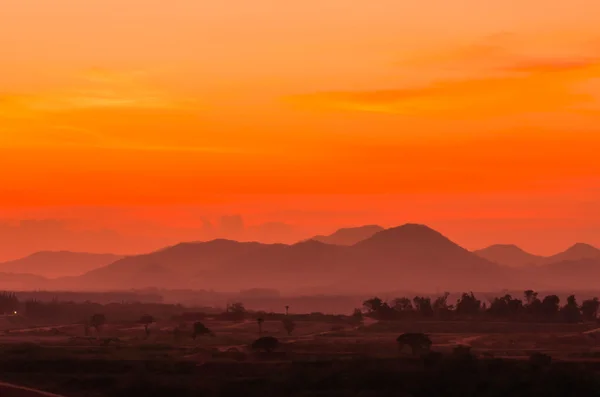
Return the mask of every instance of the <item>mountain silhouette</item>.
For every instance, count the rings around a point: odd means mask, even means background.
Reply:
[[[19,259],[0,263],[0,272],[33,274],[44,277],[51,278],[81,275],[93,269],[103,267],[123,257],[118,255],[63,251],[41,251]]]
[[[60,287],[124,289],[149,287],[230,290],[253,288],[274,288],[279,290],[327,286],[337,286],[341,289],[365,290],[406,288],[431,291],[438,288],[452,289],[477,288],[503,289],[510,282],[510,270],[479,257],[454,243],[439,233],[423,225],[408,224],[400,227],[383,230],[351,246],[326,244],[315,240],[304,241],[293,245],[250,243],[225,240],[180,244],[147,254],[127,257],[78,277],[60,280]]]
[[[311,238],[313,240],[328,244],[341,245],[348,246],[356,244],[356,243],[372,236],[376,233],[385,229],[383,227],[376,225],[365,225],[365,226],[345,228],[342,228],[329,235],[318,235]]]
[[[543,263],[547,259],[544,257],[531,254],[523,250],[518,246],[510,244],[497,244],[486,248],[474,251],[475,254],[492,262],[503,265],[513,267],[519,267],[539,265]]]
[[[600,258],[600,250],[593,246],[583,243],[577,243],[566,250],[557,254],[549,256],[544,256],[534,255],[527,252],[515,245],[508,245],[498,244],[479,250],[474,251],[475,254],[492,262],[503,265],[513,267],[519,267],[539,265],[547,265],[561,262],[576,261],[583,259]]]
[[[125,257],[106,266],[88,272],[77,278],[77,282],[87,286],[100,285],[109,285],[113,288],[131,288],[157,286],[168,288],[173,287],[179,288],[181,283],[194,288],[193,277],[204,272],[218,272],[221,265],[232,258],[242,258],[268,245],[252,242],[240,242],[223,239],[219,239],[206,242],[187,242],[168,247],[146,254]],[[152,279],[152,274],[156,275],[161,274],[156,279]],[[67,281],[75,282],[75,278]],[[147,274],[149,269],[151,274]]]
[[[208,289],[231,292],[253,288],[269,288],[282,291],[313,290],[326,291],[330,293],[410,290],[426,292],[483,290],[495,291],[507,288],[592,287],[600,272],[600,256],[594,247],[584,244],[577,244],[562,253],[545,258],[529,254],[514,246],[499,245],[472,253],[426,225],[407,224],[397,227],[381,230],[351,245],[330,244],[311,239],[294,244],[267,244],[220,239],[204,242],[185,242],[146,254],[123,257],[109,264],[89,271],[82,275],[48,279],[30,274],[0,274],[0,283],[28,289],[37,288],[71,290],[124,290],[154,287],[169,289]],[[527,266],[540,258],[539,266]],[[510,255],[501,258],[497,252]],[[482,253],[495,254],[482,257]]]
[[[577,243],[572,246],[563,252],[556,254],[546,258],[543,262],[545,264],[550,264],[559,262],[570,261],[576,261],[584,259],[600,258],[600,250],[597,248],[588,244],[582,243]]]
[[[549,263],[535,268],[531,268],[524,272],[524,276],[532,281],[531,288],[562,289],[576,290],[583,289],[597,290],[598,284],[597,280],[600,278],[600,257],[595,258],[586,258],[574,260],[567,260]]]
[[[36,289],[41,289],[48,286],[51,280],[38,275],[22,273],[12,273],[0,272],[0,289],[7,291],[29,290]]]
[[[374,264],[372,271],[376,269],[386,270],[382,276],[376,271],[370,275],[363,272],[362,279],[379,278],[386,288],[398,288],[402,279],[402,286],[417,290],[429,290],[440,288],[486,288],[499,289],[503,283],[513,283],[510,269],[491,262],[476,255],[455,243],[440,233],[425,225],[415,224],[407,224],[402,226],[384,230],[352,246],[352,259],[361,264]]]

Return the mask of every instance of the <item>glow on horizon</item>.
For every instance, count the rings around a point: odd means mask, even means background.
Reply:
[[[599,216],[586,203],[600,203],[600,162],[595,160],[600,146],[600,29],[595,16],[600,15],[600,3],[588,1],[533,0],[523,4],[500,1],[342,1],[287,3],[263,0],[225,5],[184,0],[172,5],[161,1],[109,0],[103,2],[12,0],[0,4],[0,48],[7,49],[0,56],[0,166],[7,171],[0,178],[0,213],[22,217],[60,217],[77,212],[76,220],[97,228],[108,227],[105,219],[94,216],[94,208],[112,208],[126,222],[146,222],[132,210],[122,213],[118,208],[156,208],[143,219],[156,218],[173,237],[178,206],[191,206],[211,217],[238,212],[255,223],[285,222],[321,231],[355,223],[401,224],[408,220],[427,222],[462,237],[488,230],[488,239],[509,239],[526,218],[538,237],[521,242],[542,251],[554,251],[547,241],[564,245],[575,238],[599,245]],[[510,218],[511,212],[516,220],[494,232],[470,221],[476,216],[482,219]],[[567,213],[577,230],[549,239],[548,227],[560,229]],[[288,215],[300,207],[318,214],[307,218]],[[542,212],[529,197],[554,203]],[[466,207],[457,213],[452,207],[458,196]],[[493,198],[512,197],[508,208]],[[465,238],[465,245],[481,244],[477,237]],[[346,215],[335,215],[343,200]],[[109,225],[121,233],[125,226]]]

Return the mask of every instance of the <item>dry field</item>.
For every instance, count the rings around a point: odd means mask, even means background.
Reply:
[[[0,381],[16,383],[70,396],[119,397],[113,393],[134,375],[154,371],[160,379],[176,384],[227,376],[227,382],[237,382],[241,379],[262,379],[284,371],[302,371],[321,362],[329,370],[339,363],[368,359],[397,363],[400,356],[410,360],[410,352],[398,352],[395,338],[403,332],[427,332],[433,341],[432,350],[449,354],[457,345],[469,345],[474,356],[485,358],[527,359],[533,352],[543,352],[551,355],[554,361],[584,361],[588,363],[600,362],[600,332],[596,325],[534,324],[447,322],[413,322],[397,323],[369,322],[359,327],[324,322],[298,321],[292,335],[287,335],[280,321],[265,321],[262,325],[262,334],[278,337],[282,345],[274,354],[263,354],[252,352],[249,346],[259,335],[257,322],[251,320],[239,323],[206,320],[204,323],[215,335],[191,338],[192,323],[187,324],[178,339],[173,332],[174,327],[183,325],[170,322],[159,322],[152,325],[149,338],[145,333],[143,326],[136,324],[106,324],[98,334],[93,331],[87,338],[81,325],[56,325],[48,327],[37,327],[31,324],[6,330],[0,335]]]

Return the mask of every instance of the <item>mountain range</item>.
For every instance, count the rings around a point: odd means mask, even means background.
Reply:
[[[445,290],[466,291],[473,289],[493,291],[508,288],[593,288],[600,273],[600,255],[595,257],[596,248],[583,244],[577,244],[564,252],[548,257],[535,256],[510,245],[494,246],[474,252],[470,252],[436,231],[424,225],[408,224],[387,229],[376,226],[343,229],[329,236],[321,236],[291,245],[233,241],[220,239],[211,241],[182,243],[146,254],[121,257],[80,256],[78,260],[91,259],[81,267],[94,268],[82,274],[69,274],[51,280],[33,271],[43,263],[30,259],[44,257],[36,254],[22,260],[23,264],[36,263],[20,269],[14,260],[6,268],[0,267],[0,288],[64,290],[117,290],[156,287],[171,289],[211,289],[223,291],[236,291],[249,288],[272,288],[283,291],[290,291],[315,288],[328,290],[333,293],[404,289],[427,291]],[[92,259],[101,262],[100,258],[110,262],[92,266]],[[26,274],[6,274],[15,270]]]
[[[497,244],[480,250],[474,251],[475,254],[492,262],[503,265],[513,267],[536,266],[545,265],[568,261],[577,261],[587,259],[600,259],[600,249],[584,243],[577,243],[564,251],[551,256],[542,256],[531,254],[514,245],[505,245]]]
[[[384,230],[383,227],[376,225],[364,225],[366,226],[343,228],[339,229],[332,234],[328,235],[318,235],[311,238],[313,240],[328,244],[341,245],[349,246],[353,245],[374,235],[374,234]]]
[[[44,277],[59,277],[80,275],[92,270],[112,263],[122,258],[122,256],[110,254],[99,254],[78,252],[62,251],[40,251],[23,258],[0,263],[0,272],[13,273],[26,273],[33,274]]]

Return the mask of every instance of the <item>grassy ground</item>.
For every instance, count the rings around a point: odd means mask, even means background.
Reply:
[[[246,347],[259,336],[257,323],[250,321],[245,323],[205,322],[215,335],[191,339],[191,324],[177,340],[171,332],[175,324],[157,323],[146,340],[144,328],[133,324],[112,324],[105,327],[96,339],[85,339],[80,326],[31,327],[0,336],[0,380],[20,384],[74,397],[176,396],[333,396],[376,395],[415,396],[543,395],[574,395],[572,387],[582,387],[581,396],[594,395],[595,377],[600,365],[600,340],[593,331],[594,326],[581,324],[573,326],[544,324],[544,333],[535,325],[522,326],[505,323],[477,325],[432,322],[396,324],[377,323],[362,327],[316,322],[298,322],[292,335],[287,335],[279,322],[265,322],[262,326],[263,334],[276,336],[282,343],[277,352],[269,355],[253,353]],[[432,350],[444,353],[444,358],[438,362],[412,358],[398,352],[395,339],[401,333],[416,330],[429,333],[434,343]],[[546,352],[554,358],[551,367],[538,368],[527,363],[527,359],[533,352]],[[462,358],[453,356],[452,351],[458,344],[471,345],[473,356]],[[568,384],[567,394],[555,394]],[[105,345],[101,338],[117,338]],[[519,386],[530,393],[521,394]]]

